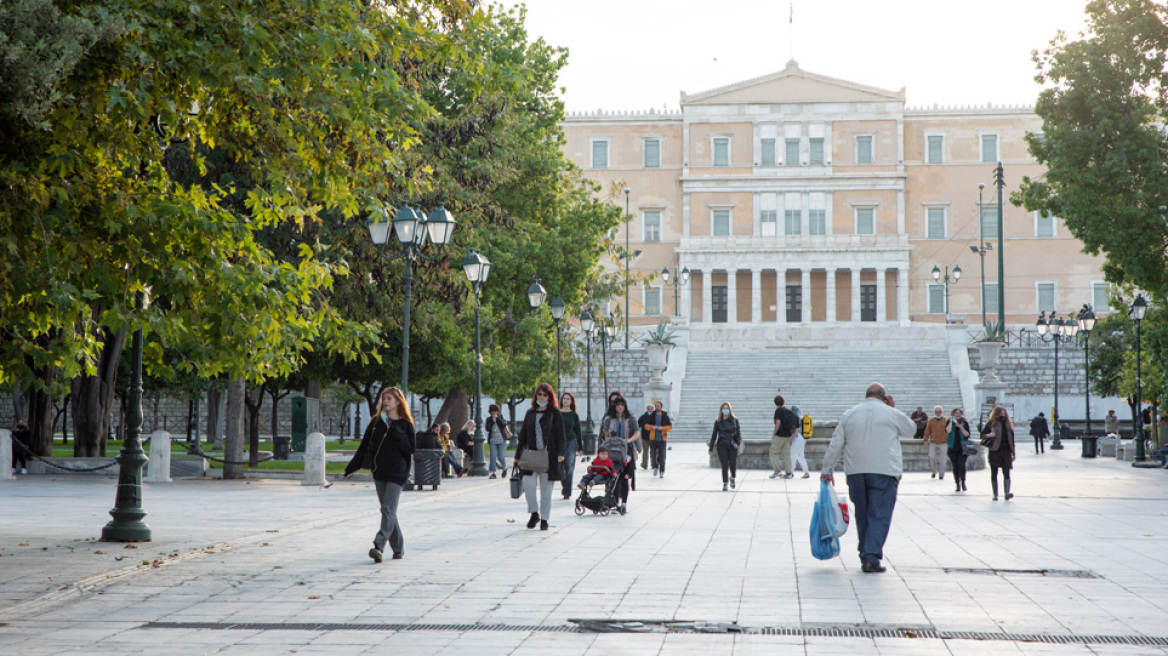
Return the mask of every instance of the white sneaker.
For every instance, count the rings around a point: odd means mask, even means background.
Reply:
[[[27,473],[28,473],[26,468],[22,468],[20,472],[21,475],[27,475]]]
[[[783,477],[781,472],[774,472],[773,474],[769,476],[770,479],[774,479]]]

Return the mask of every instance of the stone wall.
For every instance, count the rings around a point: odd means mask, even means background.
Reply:
[[[1006,347],[1000,351],[1000,363],[996,370],[1002,382],[1006,384],[1011,394],[1022,396],[1045,396],[1054,394],[1055,357],[1053,346],[1040,347]],[[1059,396],[1083,396],[1085,392],[1085,382],[1083,349],[1070,345],[1059,347],[1058,371]],[[981,376],[980,356],[976,347],[969,347],[970,367]]]
[[[607,383],[603,382],[600,375],[602,369],[602,358],[598,350],[592,354],[592,408],[594,418],[599,418],[604,412],[605,390],[618,390],[624,394],[629,402],[630,410],[635,416],[644,410],[645,402],[644,388],[648,383],[650,376],[647,351],[643,347],[633,346],[628,350],[623,349],[623,344],[618,348],[609,348],[607,355]],[[581,364],[579,371],[573,372],[563,371],[563,391],[571,392],[577,397],[580,414],[584,416],[585,406],[585,397],[587,386],[585,365]]]

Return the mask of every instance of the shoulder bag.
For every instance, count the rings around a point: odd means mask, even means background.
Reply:
[[[548,470],[548,454],[547,450],[525,449],[518,460],[518,468],[531,472],[546,473]]]
[[[518,463],[512,469],[509,482],[510,484],[510,494],[512,499],[517,499],[523,495],[522,482],[519,470]]]

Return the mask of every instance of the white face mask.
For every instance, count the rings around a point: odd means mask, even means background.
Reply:
[[[724,408],[720,411],[723,416],[729,416],[731,410]]]
[[[381,417],[383,421],[384,422],[388,424],[389,422],[389,417],[388,412],[383,410],[381,413]]]

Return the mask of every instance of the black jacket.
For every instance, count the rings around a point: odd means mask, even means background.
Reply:
[[[710,442],[709,443],[709,449],[713,450],[718,443],[728,443],[737,447],[741,442],[741,434],[738,420],[734,417],[730,417],[725,419],[720,419],[715,422]]]
[[[646,412],[641,415],[637,420],[637,424],[641,429],[641,437],[644,441],[648,441],[650,438],[649,431],[644,427],[652,413]]]
[[[565,455],[565,439],[563,418],[561,412],[557,409],[549,409],[543,413],[541,427],[548,458],[548,479],[554,481],[563,480],[563,464],[558,458]],[[537,448],[536,430],[535,426],[537,411],[533,408],[526,413],[518,438],[514,460],[518,462],[524,450]],[[524,476],[532,472],[523,472]]]
[[[388,426],[378,416],[367,426],[359,448],[344,471],[346,476],[360,469],[371,469],[374,479],[403,485],[408,481],[411,458],[415,450],[414,441],[414,427],[410,422],[403,419],[391,420]]]
[[[464,429],[456,436],[455,443],[457,447],[464,451],[468,455],[473,455],[473,437]]]
[[[1043,438],[1049,436],[1050,432],[1045,418],[1041,417],[1035,417],[1030,424],[1030,434],[1037,438]]]

